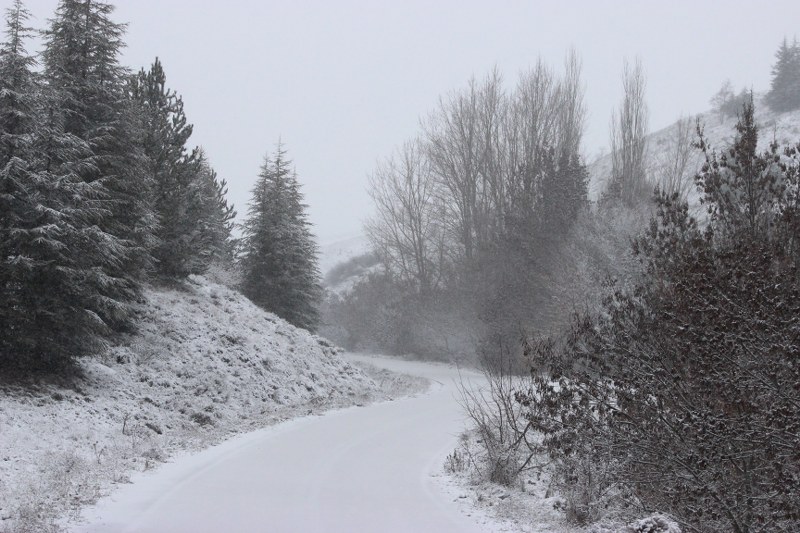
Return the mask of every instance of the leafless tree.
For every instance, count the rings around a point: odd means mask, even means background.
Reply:
[[[692,143],[695,130],[694,122],[691,118],[685,117],[677,121],[669,138],[659,149],[658,153],[655,157],[653,173],[661,190],[670,195],[676,194],[681,201],[686,201],[693,184],[692,175],[692,165],[695,153]]]
[[[369,192],[375,204],[377,213],[366,225],[367,232],[373,246],[390,269],[400,274],[402,278],[417,285],[425,293],[439,282],[442,270],[441,265],[445,260],[443,235],[435,192],[435,182],[418,140],[405,143],[395,156],[383,162],[370,178]]]
[[[566,55],[564,64],[565,70],[564,75],[559,84],[559,99],[560,103],[557,107],[559,139],[557,151],[572,154],[578,154],[585,126],[586,117],[585,86],[582,77],[582,62],[576,50],[572,48]]]
[[[607,193],[611,196],[620,199],[630,205],[647,193],[647,182],[645,157],[646,151],[646,137],[648,129],[648,111],[644,98],[646,82],[641,60],[637,59],[632,66],[625,60],[622,77],[623,87],[623,98],[621,108],[613,112],[611,122],[612,173]]]
[[[500,143],[499,134],[504,114],[505,98],[502,88],[502,78],[495,69],[482,83],[472,78],[465,90],[453,93],[448,97],[440,100],[439,108],[423,122],[426,145],[426,154],[433,173],[440,184],[444,204],[449,210],[450,227],[455,241],[461,245],[465,259],[471,260],[482,242],[489,238],[490,230],[495,226],[494,211],[495,197],[503,194],[502,183],[497,179],[502,164],[499,158],[503,151]]]
[[[474,219],[478,189],[479,128],[477,111],[478,103],[478,91],[476,79],[471,79],[466,91],[450,95],[448,98],[440,100],[439,109],[432,114],[424,124],[427,156],[430,162],[431,168],[447,197],[444,203],[453,216],[448,217],[457,241],[463,246],[463,253],[467,259],[473,257],[475,224]]]
[[[728,78],[723,83],[719,91],[711,98],[710,103],[713,109],[719,113],[720,122],[723,121],[730,110],[730,103],[735,100],[735,95],[732,83]],[[734,114],[736,111],[734,108]]]

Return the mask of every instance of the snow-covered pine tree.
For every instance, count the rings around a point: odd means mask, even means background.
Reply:
[[[322,291],[320,282],[321,276],[317,263],[318,250],[316,242],[310,230],[310,224],[307,219],[306,210],[308,206],[303,203],[303,197],[296,172],[293,170],[288,183],[290,217],[292,228],[288,259],[289,283],[291,288],[289,321],[299,326],[312,331],[316,330],[319,320],[319,307],[322,297]]]
[[[773,111],[784,112],[800,108],[800,45],[795,38],[791,45],[785,37],[776,54],[776,61],[772,69],[772,81],[770,90],[766,96],[766,102]]]
[[[244,225],[243,256],[241,260],[243,272],[243,292],[258,305],[300,327],[314,330],[318,321],[318,307],[321,297],[316,245],[311,234],[296,175],[286,157],[286,152],[279,142],[273,158],[267,156],[252,195],[247,219]]]
[[[80,174],[94,169],[94,157],[87,142],[63,131],[63,116],[53,107],[58,104],[38,83],[31,69],[34,62],[24,50],[26,12],[18,0],[7,14],[8,39],[0,49],[0,233],[0,328],[0,371],[27,374],[33,371],[58,370],[99,343],[110,327],[125,324],[128,314],[126,302],[134,295],[132,284],[109,273],[118,268],[121,258],[116,252],[123,247],[119,239],[98,229],[105,217],[108,195],[101,181],[85,182]]]
[[[27,236],[26,227],[33,207],[29,205],[32,159],[32,135],[36,118],[36,90],[32,68],[36,61],[26,52],[24,42],[28,32],[25,23],[29,15],[20,0],[15,0],[14,5],[6,10],[6,27],[7,39],[0,47],[0,303],[0,331],[4,332],[0,337],[0,367],[9,366],[17,351],[16,346],[20,334],[17,315],[22,311],[20,304],[24,299],[25,288],[20,284],[18,271],[25,266],[18,258],[19,240]]]
[[[85,182],[101,181],[108,191],[111,216],[104,218],[102,230],[122,239],[120,271],[132,279],[139,279],[150,268],[152,248],[157,244],[154,234],[158,222],[152,211],[152,181],[143,168],[144,160],[134,102],[128,97],[126,86],[130,76],[128,70],[118,62],[126,26],[112,21],[113,5],[99,0],[61,0],[48,29],[44,32],[45,44],[43,52],[44,74],[48,87],[58,101],[56,108],[63,116],[63,131],[87,142],[95,156],[94,165],[81,169],[79,173]]]
[[[199,206],[199,219],[203,232],[203,238],[204,246],[201,254],[207,264],[214,262],[230,262],[234,260],[236,243],[232,236],[236,212],[233,205],[229,205],[226,197],[228,192],[226,179],[220,180],[216,172],[211,166],[202,150],[200,150],[200,169],[198,175],[198,183],[201,193],[200,197],[202,201]]]
[[[199,220],[211,200],[204,188],[206,165],[199,150],[187,151],[187,142],[192,133],[193,126],[188,123],[181,97],[166,87],[166,77],[161,61],[157,58],[148,71],[142,69],[130,82],[129,89],[131,96],[140,109],[140,119],[146,171],[154,184],[153,207],[160,223],[156,232],[159,242],[153,251],[156,271],[163,276],[176,279],[203,272],[207,267],[207,258],[212,252],[208,247],[207,224]]]

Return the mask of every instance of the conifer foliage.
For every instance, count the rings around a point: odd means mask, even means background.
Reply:
[[[217,177],[200,148],[187,153],[186,142],[191,133],[180,98],[165,88],[165,76],[158,60],[151,70],[134,77],[119,62],[125,26],[112,21],[113,5],[97,0],[61,0],[45,34],[41,74],[36,71],[36,59],[26,51],[28,13],[18,0],[6,12],[6,38],[0,45],[0,374],[25,376],[37,372],[64,371],[75,359],[103,346],[113,333],[134,329],[132,304],[154,271],[175,280],[204,270],[212,260],[233,260],[231,233],[235,213],[225,198],[226,184]]]
[[[785,38],[776,54],[776,61],[772,70],[772,81],[770,90],[766,96],[766,102],[773,111],[784,112],[800,108],[800,45],[795,37],[791,44]]]
[[[153,251],[156,271],[162,276],[177,279],[204,272],[211,261],[226,254],[225,246],[230,237],[232,219],[236,214],[224,200],[225,182],[219,182],[203,151],[197,148],[189,152],[186,145],[194,127],[188,123],[181,96],[166,88],[166,76],[161,63],[157,57],[149,71],[142,70],[130,81],[129,90],[134,101],[138,104],[145,173],[153,185],[152,207],[159,223],[155,231],[157,243]]]
[[[8,39],[3,46],[0,61],[0,81],[4,97],[0,105],[2,149],[1,172],[0,290],[3,307],[0,311],[0,328],[4,333],[0,342],[0,368],[23,371],[60,368],[95,343],[112,328],[126,323],[127,303],[133,295],[132,283],[115,275],[121,268],[125,246],[121,239],[100,228],[110,215],[106,206],[110,194],[101,181],[85,182],[82,174],[96,171],[96,160],[88,142],[64,130],[64,117],[55,110],[51,92],[41,86],[30,69],[34,61],[24,51],[26,13],[19,1],[7,12]]]
[[[273,156],[266,156],[257,182],[253,190],[247,218],[244,224],[244,236],[242,249],[243,291],[252,301],[297,326],[314,331],[318,322],[318,308],[321,297],[320,277],[316,257],[316,245],[310,231],[296,174],[282,146],[279,142]]]
[[[98,0],[61,0],[49,27],[45,32],[44,71],[48,88],[53,94],[64,131],[88,143],[93,153],[92,165],[84,167],[79,173],[86,182],[100,181],[109,192],[110,212],[101,225],[103,230],[122,239],[120,275],[140,280],[150,265],[150,253],[156,242],[154,235],[156,219],[151,208],[152,181],[142,170],[143,159],[133,113],[135,109],[125,90],[130,72],[119,63],[125,26],[110,20],[115,6]]]

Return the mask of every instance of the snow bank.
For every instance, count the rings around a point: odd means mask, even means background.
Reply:
[[[149,469],[178,450],[202,448],[237,433],[314,411],[366,402],[376,397],[377,387],[369,377],[339,356],[339,348],[262,310],[234,291],[196,276],[181,288],[145,290],[146,303],[138,308],[138,332],[98,357],[85,359],[80,365],[83,377],[56,384],[38,384],[32,387],[0,386],[0,531],[54,531],[56,517],[93,501],[111,489],[113,483],[125,482],[131,471]]]

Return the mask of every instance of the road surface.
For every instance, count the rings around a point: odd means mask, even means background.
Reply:
[[[467,422],[456,399],[459,373],[448,366],[368,358],[372,364],[433,379],[431,391],[421,396],[331,412],[324,415],[295,420],[232,439],[215,447],[170,463],[122,488],[84,513],[86,522],[72,527],[73,533],[123,532],[128,533],[281,532],[406,532],[467,533],[481,531],[478,524],[458,510],[451,498],[438,491],[431,474],[441,471],[445,456],[452,451]],[[481,376],[470,372],[460,373],[465,380],[479,380]]]

